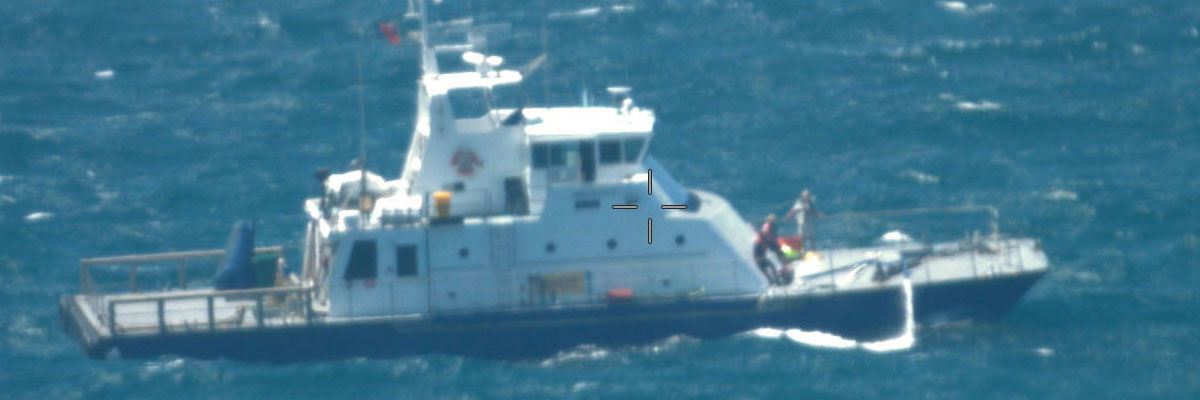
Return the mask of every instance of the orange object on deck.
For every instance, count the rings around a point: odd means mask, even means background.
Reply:
[[[435,218],[445,218],[450,216],[450,204],[452,196],[451,192],[447,191],[435,191],[433,194],[433,198],[435,206]]]
[[[778,243],[782,245],[787,245],[795,249],[802,249],[802,244],[803,238],[800,236],[783,236],[778,238]]]
[[[619,288],[617,289],[609,289],[607,292],[607,299],[609,303],[616,302],[625,302],[633,300],[633,290],[628,288]]]

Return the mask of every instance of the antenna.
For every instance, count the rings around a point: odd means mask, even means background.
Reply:
[[[359,165],[360,171],[359,204],[359,209],[360,213],[365,214],[369,213],[373,208],[373,200],[367,193],[367,164],[366,141],[366,119],[364,93],[362,58],[363,30],[362,26],[358,26],[358,41],[355,53],[357,76],[357,96],[359,112]],[[360,215],[360,223],[365,225],[367,217]]]
[[[541,30],[543,52],[542,56],[545,57],[548,53],[548,27],[547,23],[548,15],[547,4],[546,0],[542,0],[542,16],[543,18]],[[550,93],[549,82],[549,68],[547,66],[545,72],[543,72],[544,106],[549,108],[549,97]],[[536,65],[541,66],[542,62]]]

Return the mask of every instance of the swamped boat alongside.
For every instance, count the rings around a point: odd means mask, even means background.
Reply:
[[[418,82],[416,121],[400,177],[389,180],[364,168],[338,174],[318,172],[322,193],[304,202],[307,223],[298,274],[288,275],[282,248],[254,248],[252,225],[237,226],[227,249],[89,259],[81,264],[81,293],[61,296],[60,309],[66,329],[90,356],[148,357],[162,354],[274,361],[435,353],[496,357],[542,356],[583,344],[638,344],[680,334],[704,338],[725,336],[765,326],[798,327],[869,341],[894,335],[905,325],[904,284],[911,281],[913,314],[917,321],[996,317],[1007,311],[1047,270],[1048,262],[1036,240],[1001,236],[997,231],[946,243],[896,242],[875,247],[801,252],[802,258],[787,261],[794,274],[789,284],[771,285],[752,254],[756,232],[723,197],[681,185],[646,150],[653,137],[654,113],[637,106],[626,88],[613,88],[614,103],[604,106],[504,108],[493,105],[493,90],[522,83],[522,72],[503,68],[503,58],[478,53],[470,44],[432,44],[433,31],[456,26],[427,23],[424,2],[418,2],[422,74]],[[139,291],[139,274],[164,264],[176,269],[178,281],[161,291]],[[196,263],[221,257],[225,260],[213,284],[195,289]],[[128,287],[116,293],[101,285],[95,274],[116,268]],[[437,55],[453,52],[471,67],[467,71],[441,72]]]

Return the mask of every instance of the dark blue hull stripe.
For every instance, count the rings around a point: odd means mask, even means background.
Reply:
[[[643,305],[634,304],[576,309],[446,316],[416,320],[374,320],[367,322],[333,323],[255,330],[182,333],[97,339],[66,301],[61,303],[61,314],[67,329],[91,357],[104,357],[114,348],[122,357],[139,358],[169,354],[200,358],[225,358],[276,362],[353,357],[392,357],[416,354],[451,354],[505,359],[543,357],[583,344],[614,346],[643,344],[680,334],[701,338],[717,338],[765,326],[819,330],[861,340],[879,339],[897,334],[903,325],[904,305],[901,290],[895,286],[884,289],[778,299],[762,304],[756,299],[742,298]],[[1005,277],[917,286],[913,289],[917,322],[970,318],[979,319],[1001,317],[1044,273],[1040,271]]]

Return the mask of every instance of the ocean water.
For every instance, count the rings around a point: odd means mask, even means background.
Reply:
[[[520,96],[531,103],[577,103],[584,88],[598,94],[608,85],[631,85],[637,102],[659,114],[652,151],[681,182],[726,196],[750,220],[785,211],[800,188],[812,188],[825,212],[988,203],[1001,208],[1005,232],[1041,238],[1054,268],[1003,320],[918,326],[913,348],[886,353],[805,345],[778,335],[745,334],[715,341],[676,336],[644,347],[582,347],[543,360],[499,361],[435,355],[383,360],[360,359],[279,365],[174,358],[100,361],[87,359],[60,329],[56,296],[78,290],[78,258],[115,254],[221,247],[233,220],[258,220],[260,241],[298,247],[302,238],[301,200],[314,192],[313,168],[345,166],[358,153],[357,58],[362,62],[370,165],[391,177],[400,169],[412,120],[416,54],[410,43],[391,47],[374,28],[381,21],[401,21],[404,1],[84,1],[0,1],[0,398],[286,398],[297,397],[474,398],[1194,398],[1200,395],[1200,210],[1200,3],[1184,1],[758,1],[746,0],[446,1],[442,8],[513,26],[488,46],[517,66],[542,54],[542,24],[546,24],[549,60]]]

